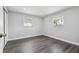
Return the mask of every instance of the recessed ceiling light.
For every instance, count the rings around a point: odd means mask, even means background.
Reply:
[[[26,8],[22,8],[25,10],[26,10]]]

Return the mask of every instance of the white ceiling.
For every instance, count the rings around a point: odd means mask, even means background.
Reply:
[[[68,6],[9,6],[6,8],[10,11],[17,12],[24,13],[37,16],[45,16],[50,14],[53,13],[57,12],[64,9],[69,8]]]

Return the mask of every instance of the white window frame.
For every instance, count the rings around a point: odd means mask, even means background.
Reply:
[[[52,19],[52,23],[56,26],[63,25],[64,21],[63,20],[63,16],[54,16]]]
[[[32,27],[33,25],[32,21],[32,17],[30,17],[24,16],[23,23],[24,27]]]

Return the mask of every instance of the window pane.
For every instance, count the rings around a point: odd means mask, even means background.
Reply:
[[[32,26],[32,23],[24,23],[24,26]]]
[[[32,25],[32,18],[30,17],[24,17],[24,26],[31,27]]]

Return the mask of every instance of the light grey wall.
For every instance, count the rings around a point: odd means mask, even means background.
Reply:
[[[9,40],[12,40],[20,38],[25,38],[35,36],[43,34],[42,33],[42,19],[40,17],[32,16],[27,15],[18,13],[10,12],[8,14],[9,17],[7,18],[9,18],[8,23],[9,27],[8,25],[9,29],[8,28],[9,32]],[[28,28],[26,27],[24,27],[23,22],[23,18],[24,16],[28,17],[32,17],[33,26]]]
[[[73,42],[79,44],[79,7],[73,7],[67,10],[62,11],[51,15],[44,18],[44,35],[46,35],[53,38],[56,37],[54,38],[58,38],[65,41]],[[64,21],[64,25],[62,26],[54,26],[52,22],[52,18],[53,16],[57,16],[58,15],[62,15],[64,18],[63,17]]]
[[[26,16],[23,14],[22,14],[10,12],[9,12],[8,16],[9,14],[9,22],[8,20],[9,28],[9,39],[12,40],[16,38],[25,38],[39,35],[43,35],[42,34],[50,37],[54,38],[54,37],[62,40],[71,42],[79,44],[79,7],[72,7],[72,8],[59,12],[56,13],[45,17],[46,18],[34,17],[36,16],[31,16],[33,19],[33,27],[29,28],[23,26],[23,16]],[[52,22],[52,18],[53,16],[57,16],[58,15],[62,15],[64,20],[64,25],[62,26],[54,26]],[[29,16],[29,15],[25,15],[27,16]]]
[[[4,7],[0,6],[0,35],[4,33],[4,24],[3,21],[4,23],[3,14],[3,8]],[[1,38],[0,36],[0,53],[4,52],[3,51],[4,45],[4,37]]]

